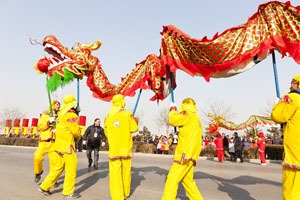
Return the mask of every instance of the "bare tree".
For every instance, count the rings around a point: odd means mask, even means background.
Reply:
[[[269,99],[266,103],[265,107],[264,107],[260,113],[264,116],[270,116],[271,113],[274,105],[274,102],[270,100]]]
[[[144,120],[143,122],[144,113],[142,111],[138,111],[140,112],[136,113],[135,117],[136,117],[138,121],[138,122],[139,127],[142,123],[143,125]]]
[[[160,129],[164,127],[166,128],[166,134],[170,132],[169,131],[170,126],[168,122],[168,120],[169,108],[165,107],[159,110],[159,114],[155,121],[157,125],[158,128]]]
[[[233,112],[231,106],[226,104],[221,100],[214,99],[216,100],[211,100],[207,107],[203,110],[201,111],[202,117],[204,123],[207,124],[211,121],[210,120],[208,117],[208,114],[212,114],[214,116],[220,115],[224,117],[225,119],[229,120],[235,117],[236,114]]]
[[[25,117],[25,115],[19,108],[15,107],[13,108],[3,108],[1,112],[0,113],[0,125],[1,127],[5,125],[5,120],[8,119],[9,119],[13,121],[16,119],[20,119]]]

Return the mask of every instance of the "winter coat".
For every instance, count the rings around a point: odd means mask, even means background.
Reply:
[[[104,138],[104,129],[100,126],[99,126],[92,125],[87,128],[83,137],[83,140],[87,140],[87,147],[100,147],[101,142]]]
[[[284,140],[283,141],[285,157],[284,158],[283,165],[288,166],[286,167],[296,168],[300,169],[300,112],[300,94],[296,92],[291,92],[286,95],[280,99],[280,100],[273,108],[271,115],[272,120],[283,125]]]
[[[57,121],[56,126],[56,138],[55,142],[53,146],[54,150],[62,154],[69,154],[73,152],[71,151],[75,151],[75,139],[79,139],[81,137],[79,129],[78,119],[78,115],[72,110],[71,110],[66,113],[60,116],[59,117],[56,121]]]

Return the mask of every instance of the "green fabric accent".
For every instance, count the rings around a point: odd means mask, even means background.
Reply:
[[[47,90],[50,92],[52,92],[56,90],[62,83],[61,76],[55,72],[54,72],[53,76],[48,79],[47,84]]]
[[[75,74],[66,69],[64,69],[63,85],[63,86],[68,84],[74,80],[75,76]]]
[[[57,90],[58,87],[62,87],[70,83],[74,80],[75,76],[75,74],[66,69],[64,69],[64,77],[59,75],[58,73],[54,72],[53,76],[48,79],[47,84],[47,89],[49,92],[53,92]]]

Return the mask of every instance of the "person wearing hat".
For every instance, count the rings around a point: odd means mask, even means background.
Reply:
[[[104,132],[108,141],[109,147],[108,153],[109,161],[109,169],[110,191],[111,196],[112,200],[123,200],[130,196],[131,174],[131,166],[133,151],[132,133],[138,131],[138,125],[137,120],[130,111],[126,110],[125,107],[126,103],[123,95],[119,94],[112,97],[112,104],[110,110],[105,119],[104,124]]]
[[[282,124],[283,128],[283,132],[284,138],[283,142],[284,148],[284,153],[282,165],[283,165],[282,190],[283,200],[300,199],[300,194],[299,190],[300,186],[300,136],[299,132],[300,128],[300,75],[295,75],[292,80],[290,87],[290,92],[279,99],[278,103],[274,105],[271,114],[271,119],[277,123]]]
[[[43,113],[40,118],[38,122],[38,127],[40,130],[40,134],[38,142],[38,146],[34,154],[34,156],[33,160],[34,166],[35,181],[37,184],[40,180],[43,172],[43,162],[45,154],[47,154],[50,150],[51,145],[52,145],[55,140],[55,129],[54,122],[60,108],[60,102],[54,99],[51,103],[51,108],[49,105],[49,108],[45,111]],[[53,112],[51,117],[51,109],[53,109],[52,112]]]
[[[221,132],[216,132],[216,139],[215,137],[214,142],[216,146],[216,153],[218,158],[218,162],[223,162],[224,156],[224,152],[223,139],[221,134],[219,133]]]
[[[261,162],[261,165],[267,165],[265,157],[265,156],[266,140],[264,136],[264,133],[262,132],[260,132],[258,136],[258,138],[257,142],[259,154]]]
[[[168,174],[163,193],[162,200],[175,200],[176,198],[178,187],[179,182],[181,182],[184,188],[189,199],[198,200],[202,200],[203,198],[195,182],[194,178],[194,172],[195,166],[201,151],[202,145],[202,125],[199,117],[197,114],[198,109],[197,109],[195,101],[191,98],[187,98],[183,100],[183,101],[178,112],[175,102],[171,104],[168,119],[171,126],[179,127],[178,137],[178,141],[174,156],[173,163],[171,168]]]
[[[77,160],[77,156],[75,152],[75,140],[80,138],[80,133],[78,121],[78,108],[76,98],[71,93],[63,98],[63,103],[57,117],[56,122],[56,137],[55,142],[52,146],[53,152],[49,153],[50,165],[50,169],[49,173],[40,186],[39,190],[46,195],[51,195],[50,189],[56,182],[61,174],[65,169],[65,175],[62,194],[66,198],[78,198],[81,196],[74,192],[76,178]]]

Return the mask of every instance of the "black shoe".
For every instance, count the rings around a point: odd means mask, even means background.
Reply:
[[[59,185],[57,181],[54,185],[54,186],[56,189]]]
[[[98,170],[98,166],[95,166],[94,164],[94,169],[97,170]]]
[[[35,182],[38,183],[40,181],[41,177],[42,173],[43,175],[43,170],[41,173],[35,175]]]
[[[74,193],[73,194],[67,195],[63,195],[63,197],[67,199],[72,199],[79,198],[82,196],[80,194]]]
[[[41,188],[39,188],[38,191],[39,191],[45,195],[46,196],[50,196],[52,193],[48,190],[49,191],[44,190]]]
[[[92,163],[93,162],[89,162],[88,167],[91,167]]]

